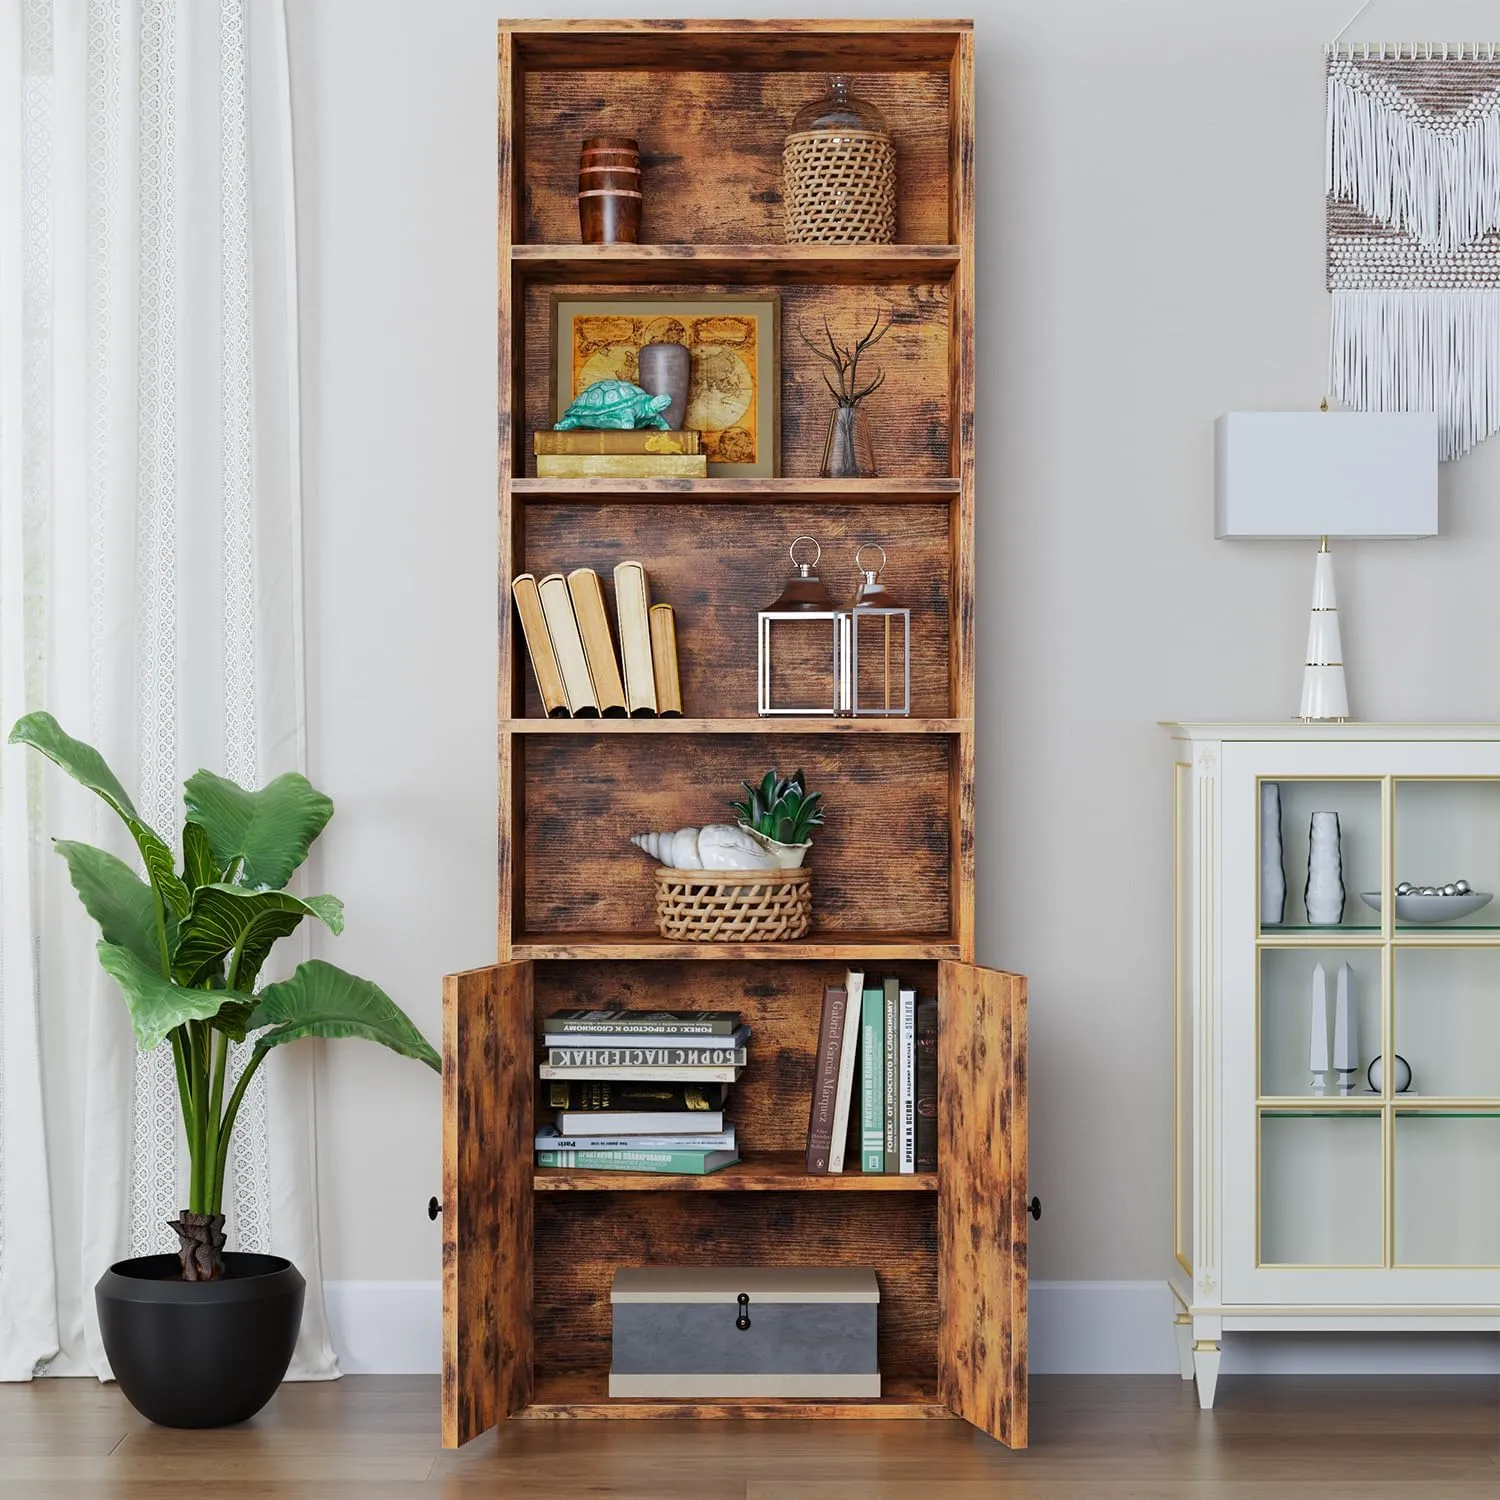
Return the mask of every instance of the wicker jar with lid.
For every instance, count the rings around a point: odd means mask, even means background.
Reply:
[[[786,235],[788,243],[893,243],[896,231],[896,169],[894,148],[884,117],[872,104],[851,94],[847,75],[833,75],[825,95],[803,106],[794,118],[783,152]]]

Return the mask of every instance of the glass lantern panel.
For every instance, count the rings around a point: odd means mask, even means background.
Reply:
[[[1411,1088],[1424,1097],[1491,1099],[1500,1105],[1500,950],[1477,948],[1429,949],[1397,948],[1395,958],[1395,1051],[1412,1068]]]
[[[1349,997],[1355,1036],[1355,1056],[1359,1065],[1353,1079],[1356,1093],[1368,1089],[1365,1070],[1381,1050],[1381,956],[1378,948],[1311,949],[1279,948],[1261,950],[1259,996],[1260,1095],[1269,1098],[1320,1097],[1313,1085],[1311,1063],[1314,969],[1321,964],[1325,975],[1327,1068],[1325,1096],[1339,1098],[1339,1076],[1334,1069],[1333,1037],[1340,965],[1350,965]]]
[[[838,709],[837,620],[834,612],[773,615],[762,612],[759,619],[760,714],[765,715],[833,715]]]
[[[1360,898],[1360,892],[1378,892],[1382,865],[1382,829],[1381,784],[1379,780],[1286,780],[1275,780],[1280,799],[1281,865],[1286,889],[1282,922],[1274,922],[1274,913],[1265,909],[1267,894],[1262,881],[1262,931],[1331,927],[1346,931],[1379,931],[1380,915]],[[1305,894],[1309,876],[1310,832],[1313,812],[1332,812],[1338,815],[1338,848],[1344,895],[1342,916],[1336,923],[1310,921]],[[1261,827],[1262,841],[1275,832]]]
[[[1263,1113],[1260,1119],[1260,1197],[1259,1260],[1262,1265],[1328,1266],[1380,1266],[1383,1262],[1382,1118],[1379,1112],[1330,1111],[1326,1112]]]
[[[1500,1114],[1398,1113],[1395,1123],[1395,1261],[1401,1266],[1500,1266],[1500,1148]]]
[[[1398,780],[1395,785],[1395,882],[1437,888],[1467,880],[1475,898],[1431,897],[1407,903],[1397,899],[1396,927],[1405,930],[1500,929],[1500,902],[1490,900],[1474,907],[1478,893],[1493,896],[1500,892],[1500,780]],[[1454,901],[1452,909],[1442,903]]]
[[[905,716],[910,709],[909,609],[893,610],[855,610],[851,612],[851,642],[854,648],[851,671],[855,692],[851,707],[858,716]]]

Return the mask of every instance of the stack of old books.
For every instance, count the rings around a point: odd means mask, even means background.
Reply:
[[[705,478],[708,471],[698,431],[649,429],[623,430],[539,430],[534,433],[537,478]]]
[[[540,1070],[543,1101],[555,1114],[551,1124],[539,1126],[535,1141],[537,1166],[698,1175],[711,1173],[739,1161],[734,1128],[724,1117],[729,1090],[744,1070],[750,1030],[734,1012],[640,1012],[612,1009],[559,1011],[545,1018]]]

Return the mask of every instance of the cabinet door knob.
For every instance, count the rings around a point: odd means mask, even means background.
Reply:
[[[1028,1204],[1027,1211],[1033,1220],[1039,1222],[1042,1216],[1042,1206],[1039,1197],[1033,1196]]]
[[[430,1220],[435,1221],[442,1211],[443,1206],[439,1201],[436,1196],[431,1196],[427,1208],[427,1214]]]
[[[738,1310],[739,1314],[736,1320],[735,1326],[740,1331],[747,1331],[751,1326],[751,1320],[748,1314],[749,1297],[747,1293],[742,1292],[737,1296]]]

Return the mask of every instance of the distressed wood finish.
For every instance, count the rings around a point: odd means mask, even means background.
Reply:
[[[756,614],[776,599],[792,569],[786,547],[799,534],[815,535],[823,547],[822,577],[835,601],[851,601],[859,580],[853,556],[861,541],[879,541],[891,558],[885,578],[893,594],[912,611],[912,710],[918,717],[943,717],[949,713],[947,669],[950,622],[949,503],[872,507],[852,505],[614,505],[600,502],[528,506],[523,567],[539,576],[586,565],[598,571],[612,622],[616,617],[612,568],[625,558],[644,562],[654,602],[669,603],[676,612],[679,669],[685,713],[697,717],[745,717],[757,723]],[[800,682],[832,682],[831,626],[775,629],[772,658],[790,671],[801,662]],[[524,673],[526,716],[544,717],[531,668],[518,632],[513,641],[511,669]],[[727,796],[751,768],[743,767],[725,783]]]
[[[694,288],[706,280],[738,285],[854,285],[942,279],[950,275],[959,263],[960,250],[954,245],[745,245],[642,244],[633,246],[561,245],[514,245],[511,254],[512,267],[517,276],[563,284],[608,282],[618,284],[678,282]]]
[[[882,1397],[872,1400],[805,1401],[790,1398],[749,1400],[688,1402],[642,1399],[612,1399],[607,1396],[608,1372],[566,1372],[540,1378],[534,1403],[521,1415],[529,1419],[567,1418],[645,1420],[696,1418],[724,1421],[825,1419],[832,1418],[878,1421],[951,1418],[953,1414],[937,1399],[934,1381],[903,1376],[882,1376]],[[842,1484],[839,1492],[830,1492],[823,1500],[841,1500]]]
[[[535,78],[526,110],[526,181],[525,240],[530,244],[576,244],[580,238],[573,191],[582,136],[619,135],[637,139],[641,155],[642,220],[638,238],[644,244],[775,244],[786,239],[782,202],[782,142],[799,107],[823,91],[824,78],[799,72],[549,71]],[[896,145],[901,184],[897,238],[907,244],[945,244],[949,217],[949,78],[937,71],[880,75],[861,71],[856,90],[884,113]]]
[[[959,493],[958,480],[947,478],[911,479],[854,479],[834,480],[805,476],[793,479],[636,479],[551,479],[523,478],[513,481],[513,493],[518,501],[535,505],[567,501],[608,499],[616,504],[634,501],[645,504],[723,504],[740,505],[756,503],[879,504],[927,504],[937,500],[947,501]]]
[[[742,1160],[734,1165],[703,1176],[675,1174],[637,1174],[569,1168],[536,1168],[534,1187],[537,1192],[648,1192],[652,1191],[703,1192],[827,1191],[842,1192],[937,1192],[937,1174],[866,1174],[851,1170],[840,1174],[810,1175],[805,1171],[805,1151],[764,1154],[741,1147]]]
[[[444,987],[443,1082],[443,1299],[442,1420],[444,1446],[464,1444],[531,1400],[532,1326],[529,1286],[532,1251],[531,1153],[521,1132],[532,1113],[532,972],[528,964],[508,964],[447,976]]]
[[[663,718],[659,719],[516,719],[504,721],[502,728],[510,734],[545,735],[677,735],[682,736],[744,734],[752,728],[756,735],[846,736],[872,734],[901,735],[956,735],[970,728],[970,721],[954,719],[895,718],[891,719],[755,719],[745,717],[710,719]]]
[[[587,932],[548,937],[526,935],[516,941],[513,950],[518,957],[533,960],[649,960],[698,963],[748,959],[787,962],[834,960],[867,968],[874,963],[956,960],[961,957],[958,943],[947,937],[928,941],[892,933],[847,934],[821,941],[747,943],[693,943],[627,934]]]
[[[769,742],[751,735],[705,737],[690,756],[664,755],[654,742],[638,736],[525,736],[521,755],[528,812],[524,836],[525,886],[517,892],[517,912],[527,937],[599,929],[655,935],[653,861],[628,843],[630,834],[733,820],[727,801],[742,780],[775,765],[786,775],[801,767],[835,813],[815,837],[813,853],[813,936],[893,928],[915,935],[946,935],[951,931],[950,831],[946,793],[951,775],[948,738],[875,736],[837,744],[785,736]]]
[[[749,1200],[735,1193],[621,1192],[605,1200],[594,1194],[548,1192],[536,1195],[536,1248],[534,1286],[537,1327],[548,1331],[536,1343],[537,1381],[565,1372],[600,1373],[610,1364],[610,1287],[616,1267],[647,1264],[792,1265],[875,1266],[880,1286],[877,1356],[882,1374],[935,1378],[938,1342],[937,1205],[931,1194],[757,1193]]]
[[[940,1396],[959,1415],[1015,1449],[1027,1445],[1027,1161],[1026,981],[1021,977],[964,964],[942,964],[939,973],[939,1295],[941,1303],[938,1367]]]
[[[880,472],[884,477],[951,478],[949,355],[950,300],[947,280],[846,287],[842,285],[787,286],[782,289],[781,382],[781,465],[783,476],[818,476],[832,400],[822,380],[825,367],[797,336],[800,327],[812,337],[820,333],[825,315],[838,335],[853,338],[878,313],[893,320],[892,330],[880,343],[877,364],[888,377],[869,408]],[[551,284],[533,281],[524,287],[525,357],[524,411],[527,433],[552,424]],[[681,285],[659,284],[632,286],[600,285],[567,287],[570,294],[584,296],[681,297]],[[708,284],[694,294],[704,299],[745,289],[727,284]],[[535,475],[535,456],[526,454],[526,474]]]

